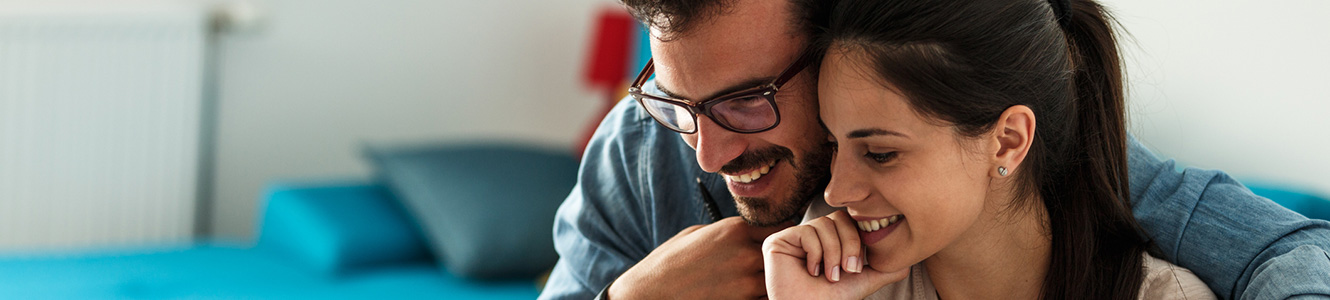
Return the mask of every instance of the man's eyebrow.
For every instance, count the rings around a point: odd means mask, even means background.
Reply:
[[[894,131],[887,130],[878,128],[869,128],[865,129],[861,129],[855,130],[849,133],[847,137],[850,138],[862,138],[880,135],[896,136],[904,138],[908,138],[908,136],[904,134]]]
[[[773,77],[768,77],[764,78],[753,78],[730,86],[720,91],[699,100],[690,99],[677,94],[658,82],[657,82],[656,87],[664,94],[671,98],[692,100],[695,103],[701,101],[709,100],[717,97],[744,90],[753,88],[773,82],[776,79]]]

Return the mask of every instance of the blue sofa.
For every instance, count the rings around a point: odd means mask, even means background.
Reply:
[[[267,192],[267,203],[257,244],[252,246],[212,242],[184,245],[74,253],[10,254],[0,257],[0,298],[11,299],[534,299],[539,293],[537,278],[478,281],[459,277],[442,270],[433,260],[419,231],[386,188],[374,182],[344,182],[273,184]]]
[[[534,299],[539,293],[538,278],[479,281],[460,277],[439,268],[420,231],[385,186],[367,181],[274,184],[269,189],[258,242],[253,246],[213,243],[77,253],[26,255],[7,255],[0,257],[0,298],[14,299]],[[1310,194],[1286,189],[1255,185],[1253,191],[1313,218],[1330,218],[1330,200]]]
[[[1309,218],[1325,220],[1330,220],[1330,200],[1312,193],[1295,188],[1286,187],[1279,184],[1270,184],[1257,182],[1244,184],[1256,194],[1269,199],[1284,207],[1299,213]]]

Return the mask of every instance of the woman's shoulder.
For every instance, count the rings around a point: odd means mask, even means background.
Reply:
[[[1144,277],[1139,294],[1139,299],[1218,299],[1204,282],[1187,269],[1149,255],[1145,253],[1142,262],[1144,269]]]

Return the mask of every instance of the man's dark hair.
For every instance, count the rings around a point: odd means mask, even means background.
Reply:
[[[656,28],[662,33],[658,38],[666,39],[689,32],[695,26],[704,23],[714,17],[726,14],[736,0],[620,0],[635,18],[649,28]],[[825,27],[829,8],[833,6],[836,1],[802,0],[789,0],[793,14],[796,18],[791,22],[799,22],[794,25],[805,34],[811,36]]]
[[[664,35],[672,35],[688,31],[692,26],[724,13],[734,0],[622,0],[623,5],[627,6],[632,16],[649,28],[659,29]]]

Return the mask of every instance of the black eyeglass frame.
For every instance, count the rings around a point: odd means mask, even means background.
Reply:
[[[641,88],[654,72],[654,58],[649,60],[627,91],[642,106],[655,121],[670,130],[685,134],[696,133],[698,126],[697,114],[704,115],[723,128],[734,132],[747,134],[764,132],[776,127],[781,121],[779,109],[775,101],[775,94],[780,91],[781,87],[808,66],[814,56],[812,51],[805,50],[799,58],[788,66],[770,83],[700,101],[694,101],[646,94]],[[720,122],[712,113],[711,107],[729,100],[744,98],[751,96],[761,96],[767,101],[775,115],[775,120],[768,126],[756,129],[745,130],[734,128],[725,122]],[[643,97],[683,107],[689,111],[694,125],[692,130],[687,131],[675,128],[664,121],[651,112],[643,102]]]

